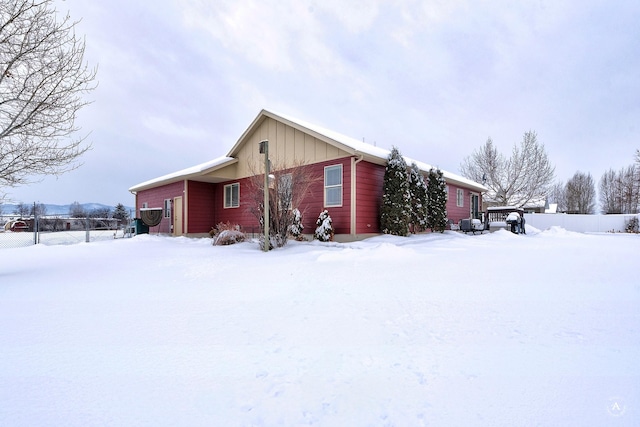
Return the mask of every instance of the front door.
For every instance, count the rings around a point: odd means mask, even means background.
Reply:
[[[478,219],[480,218],[479,213],[479,195],[475,194],[471,194],[471,200],[470,207],[471,205],[471,210],[470,214],[472,219]]]
[[[173,204],[173,234],[178,236],[183,234],[183,215],[182,196],[174,197]]]

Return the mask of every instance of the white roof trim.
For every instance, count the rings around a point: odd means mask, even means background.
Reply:
[[[287,115],[282,114],[267,110],[263,110],[263,113],[284,119],[328,138],[350,148],[359,154],[362,154],[377,158],[386,162],[390,154],[390,150],[375,146],[344,135]],[[450,172],[442,170],[445,181],[453,181],[473,188],[482,192],[489,190],[486,187],[472,180]],[[427,173],[432,169],[438,169],[426,163],[403,156],[408,166],[415,162],[420,170]]]
[[[128,191],[133,192],[155,186],[158,184],[176,182],[191,177],[203,175],[212,171],[218,168],[238,161],[237,159],[225,156],[181,170],[149,180],[133,186]]]
[[[390,150],[372,145],[305,121],[286,115],[263,109],[241,136],[225,157],[221,157],[201,164],[150,180],[131,187],[128,191],[133,192],[152,187],[158,184],[174,182],[191,177],[202,175],[209,172],[213,169],[238,160],[231,156],[238,148],[250,131],[260,120],[264,116],[289,122],[309,133],[320,135],[325,139],[333,142],[339,147],[346,148],[356,154],[375,159],[382,163],[386,162],[390,154]],[[489,190],[481,184],[456,174],[442,170],[445,181],[463,185],[481,193]],[[408,166],[415,162],[420,170],[428,173],[431,168],[437,169],[426,163],[403,156]]]

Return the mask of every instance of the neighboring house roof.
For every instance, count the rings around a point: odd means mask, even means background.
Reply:
[[[365,160],[376,164],[385,165],[391,150],[374,146],[358,140],[293,117],[263,109],[244,132],[225,157],[220,158],[135,185],[128,190],[133,192],[186,179],[200,181],[215,182],[207,174],[238,161],[236,157],[241,148],[248,140],[257,128],[268,118],[274,119],[302,132],[312,135],[316,138],[355,156],[361,157]],[[486,187],[474,181],[453,173],[443,170],[443,175],[447,184],[459,184],[479,192],[487,191]],[[415,163],[421,171],[427,172],[433,167],[426,163],[414,160],[405,156],[405,162],[409,165]]]
[[[556,214],[557,212],[558,204],[556,203],[550,203],[548,208],[545,209],[545,213]]]

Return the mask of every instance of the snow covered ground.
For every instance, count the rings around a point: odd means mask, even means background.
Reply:
[[[255,242],[214,248],[209,240],[150,236],[59,246],[40,245],[0,251],[0,426],[18,426],[518,426],[640,426],[640,283],[637,257],[640,252],[640,236],[621,234],[578,234],[555,228],[537,233],[530,227],[525,237],[504,231],[474,236],[451,232],[402,238],[383,236],[350,244],[291,242],[287,247],[264,254]]]

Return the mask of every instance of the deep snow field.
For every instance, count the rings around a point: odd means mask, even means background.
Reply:
[[[518,236],[505,231],[473,236],[451,232],[403,237],[382,236],[355,243],[292,242],[285,248],[263,254],[254,242],[225,247],[212,247],[210,240],[141,235],[133,238],[59,246],[42,245],[0,250],[0,426],[599,426],[640,426],[640,236],[623,234],[578,234],[555,228],[540,232],[528,227],[528,236]]]

